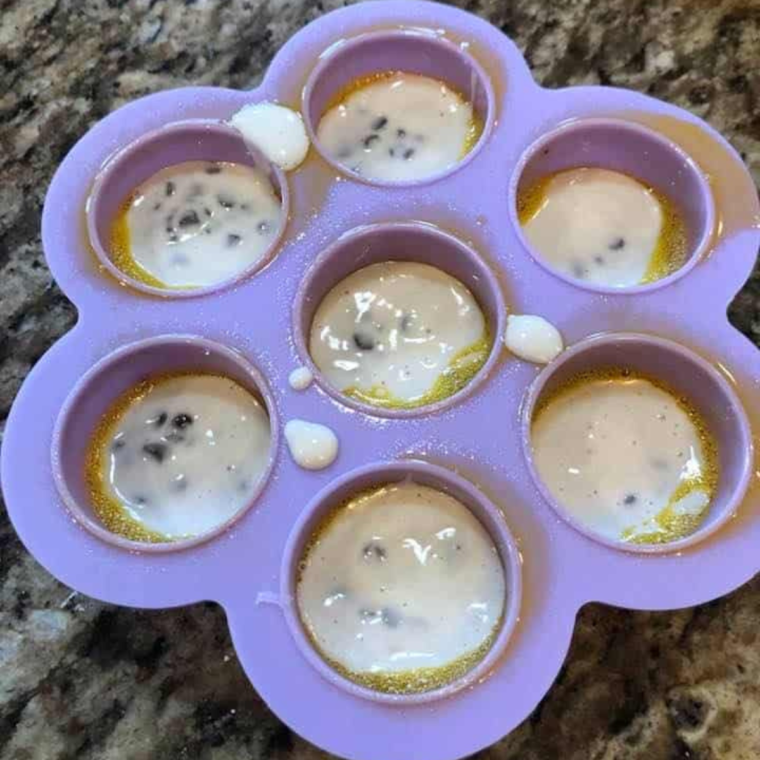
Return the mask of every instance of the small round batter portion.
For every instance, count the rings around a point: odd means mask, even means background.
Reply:
[[[406,481],[359,494],[328,517],[305,550],[296,592],[299,615],[317,649],[331,665],[349,678],[377,690],[394,693],[411,693],[431,690],[460,677],[485,656],[496,635],[505,607],[506,584],[504,570],[494,542],[469,509],[455,498],[435,489]]]
[[[113,226],[111,244],[113,260],[117,267],[134,278],[156,287],[173,288],[191,288],[211,286],[231,278],[261,259],[275,238],[282,216],[281,201],[266,174],[257,168],[240,164],[193,161],[178,164],[160,171],[137,188],[125,204]]]
[[[717,456],[714,443],[701,418],[694,408],[662,386],[648,379],[618,370],[578,377],[542,403],[534,417],[531,433],[533,456],[538,473],[553,496],[570,514],[593,531],[607,538],[638,543],[666,543],[693,533],[703,521],[717,488]]]
[[[329,292],[316,311],[310,333],[310,354],[330,384],[347,395],[376,406],[406,408],[421,406],[450,396],[463,388],[484,364],[491,348],[491,341],[483,313],[470,291],[459,281],[437,268],[422,263],[389,261],[368,266],[351,274]]]
[[[201,535],[224,523],[249,503],[268,464],[271,435],[269,418],[263,404],[240,385],[227,377],[208,375],[179,375],[147,379],[116,401],[96,430],[88,446],[85,475],[96,513],[109,530],[135,540],[150,541],[167,541]]]
[[[445,83],[429,77],[401,72],[389,72],[366,78],[355,83],[334,107],[330,108],[320,120],[317,130],[318,139],[328,154],[351,171],[371,179],[387,181],[406,181],[423,179],[443,171],[461,160],[476,143],[482,131],[482,125],[471,104]]]
[[[626,174],[599,168],[578,168],[557,173],[531,187],[518,198],[518,212],[526,238],[535,251],[555,269],[576,279],[596,284],[623,288],[654,281],[675,272],[685,261],[686,241],[683,223],[667,198]]]

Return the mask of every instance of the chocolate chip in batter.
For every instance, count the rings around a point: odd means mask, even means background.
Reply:
[[[165,186],[165,196],[170,197],[174,195],[176,191],[176,186],[172,181],[168,181]]]
[[[270,223],[267,221],[261,221],[257,226],[257,231],[261,234],[266,234],[270,231],[271,227]]]
[[[222,193],[217,196],[217,200],[220,206],[225,209],[229,210],[235,207],[236,203],[234,199],[227,195]]]
[[[222,172],[222,167],[217,164],[211,164],[206,168],[205,172],[210,175],[218,174]]]
[[[362,552],[362,556],[365,561],[374,561],[385,562],[387,558],[387,552],[381,545],[375,542],[370,542],[363,547]]]
[[[637,501],[637,496],[634,494],[627,494],[622,501],[625,506],[633,506]]]
[[[168,418],[168,414],[165,412],[161,412],[158,416],[153,419],[153,424],[158,428],[162,427],[166,422]]]
[[[616,237],[607,247],[611,250],[620,250],[625,247],[625,239],[621,237]]]
[[[200,218],[195,210],[191,210],[186,212],[179,218],[178,223],[180,227],[194,226],[200,224]]]
[[[380,136],[374,133],[367,136],[362,140],[362,144],[363,144],[365,148],[369,148],[376,142],[380,140]]]
[[[397,137],[402,139],[406,137],[407,133],[403,128],[397,128],[396,133]]]
[[[405,333],[407,332],[412,325],[414,317],[410,314],[405,314],[401,317],[400,324],[400,330]]]
[[[576,262],[572,264],[572,274],[577,278],[584,279],[586,275],[586,268],[580,263]]]
[[[403,159],[406,160],[410,160],[413,156],[415,152],[415,148],[408,148],[404,151],[403,155]]]
[[[602,266],[605,264],[605,259],[601,256],[594,256],[594,261],[597,265]]]
[[[373,338],[365,333],[359,332],[355,332],[353,335],[353,341],[357,348],[364,351],[370,351],[374,349],[375,343]]]
[[[172,421],[172,425],[176,428],[183,429],[193,424],[193,420],[192,416],[186,413],[179,413],[173,417]]]
[[[142,451],[158,463],[162,463],[164,461],[167,451],[167,447],[165,444],[152,442],[146,444],[142,447]]]
[[[234,233],[229,233],[227,236],[227,247],[234,247],[240,244],[243,238],[239,235]]]
[[[371,125],[372,130],[379,131],[383,129],[387,126],[388,122],[388,118],[384,116],[380,116],[373,121]]]

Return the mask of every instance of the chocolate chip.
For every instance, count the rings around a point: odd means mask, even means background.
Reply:
[[[387,554],[384,548],[379,544],[375,542],[370,542],[363,547],[362,552],[363,558],[367,561],[375,561],[384,562],[387,558]]]
[[[227,246],[232,247],[236,246],[241,243],[242,238],[240,235],[233,233],[229,233],[227,236]]]
[[[362,143],[366,149],[372,146],[372,144],[380,140],[379,135],[373,133],[365,137],[362,142]]]
[[[141,505],[146,505],[148,502],[147,498],[141,495],[135,495],[132,500],[134,504]]]
[[[207,217],[212,217],[212,212],[208,207],[204,207],[204,212]]]
[[[165,424],[168,418],[168,414],[165,412],[161,412],[153,421],[154,425],[159,428]]]
[[[224,194],[220,194],[217,196],[217,200],[220,206],[225,209],[229,209],[233,208],[236,204],[235,200],[229,196]]]
[[[222,167],[217,164],[210,164],[205,170],[207,174],[212,175],[218,174],[222,172]]]
[[[200,223],[200,219],[196,211],[190,210],[182,215],[179,219],[178,223],[180,227],[184,227],[197,225]]]
[[[382,116],[377,118],[372,122],[371,127],[373,130],[378,131],[383,129],[387,126],[388,120],[386,116]]]
[[[176,187],[174,183],[170,181],[168,181],[165,186],[165,194],[168,198],[174,195],[176,191]]]
[[[627,506],[631,506],[637,502],[637,496],[634,494],[628,494],[624,497],[623,504]]]
[[[361,350],[369,351],[374,349],[375,343],[374,339],[372,337],[360,332],[357,332],[353,334],[354,345]]]
[[[586,275],[586,271],[585,267],[581,264],[576,262],[572,264],[572,274],[577,278],[584,279]]]
[[[168,237],[168,241],[172,243],[176,243],[179,239],[177,234],[175,232],[171,232]]]
[[[161,209],[162,205],[160,202],[159,202],[154,205],[154,210],[157,211]]]
[[[617,237],[607,246],[611,250],[619,250],[625,247],[625,240],[621,237]]]
[[[594,261],[597,265],[602,266],[605,264],[605,259],[601,256],[594,256]]]
[[[395,157],[395,150],[394,148],[390,148],[389,150],[389,154],[391,157]]]
[[[396,130],[397,137],[401,138],[402,139],[406,137],[407,133],[403,128],[400,128]]]
[[[188,426],[193,424],[193,418],[189,414],[185,413],[181,413],[174,416],[172,420],[172,424],[175,428],[182,429],[186,428]]]
[[[167,449],[167,445],[160,443],[149,443],[142,446],[142,451],[158,463],[162,463],[166,455]]]
[[[408,160],[411,159],[415,152],[415,148],[409,148],[404,151],[403,156],[404,160]]]
[[[400,324],[400,330],[403,332],[407,332],[411,326],[413,321],[413,316],[409,314],[405,314],[401,317]]]

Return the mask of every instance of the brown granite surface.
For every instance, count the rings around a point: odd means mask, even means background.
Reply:
[[[73,309],[52,283],[42,257],[38,227],[43,195],[54,169],[73,143],[98,119],[127,100],[160,89],[192,83],[253,87],[276,49],[300,26],[340,3],[273,0],[172,2],[161,0],[0,0],[0,419],[4,419],[17,389],[34,361],[75,322]],[[133,760],[316,757],[322,754],[284,728],[251,689],[234,657],[222,612],[211,604],[160,613],[118,609],[80,597],[57,583],[26,554],[0,508],[0,759],[5,760]],[[568,661],[553,689],[531,718],[510,736],[482,754],[494,760],[757,760],[760,750],[760,578],[729,597],[695,609],[669,613],[634,613],[592,605],[581,611]],[[485,17],[516,39],[543,84],[608,83],[640,90],[689,108],[726,134],[743,155],[760,183],[760,2],[756,0],[477,0],[457,3]],[[732,321],[760,345],[760,276],[758,272],[732,305]]]

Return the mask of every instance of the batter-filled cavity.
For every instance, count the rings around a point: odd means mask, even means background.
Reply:
[[[535,251],[556,270],[575,279],[595,284],[622,288],[653,282],[673,273],[685,263],[687,246],[684,223],[670,200],[653,188],[626,174],[599,168],[577,168],[556,173],[527,188],[518,196],[518,213],[526,238]]]
[[[160,288],[194,288],[212,286],[235,276],[260,260],[273,243],[281,223],[282,211],[281,200],[267,175],[259,169],[241,164],[193,161],[178,164],[162,170],[137,187],[119,211],[111,232],[111,253],[113,262],[125,273],[144,283]]]
[[[330,665],[353,681],[382,692],[402,694],[429,691],[464,675],[485,656],[497,634],[505,605],[506,586],[504,569],[492,539],[467,507],[453,497],[435,489],[408,481],[359,494],[332,513],[316,532],[304,552],[297,581],[297,605],[302,622],[315,647]]]
[[[539,475],[550,492],[569,514],[591,530],[607,538],[637,543],[667,543],[692,534],[703,522],[716,491],[718,476],[716,445],[701,416],[691,404],[658,382],[625,370],[614,369],[576,377],[543,400],[533,418],[531,434],[533,456]]]
[[[387,72],[364,78],[354,83],[336,99],[335,105],[327,110],[318,125],[317,136],[325,151],[348,169],[370,179],[386,181],[406,181],[423,179],[445,170],[460,161],[472,148],[480,137],[483,125],[472,105],[462,95],[445,83],[434,78],[403,72]]]
[[[316,311],[310,332],[310,354],[329,383],[344,394],[372,405],[390,408],[414,408],[449,397],[463,388],[485,363],[493,344],[486,320],[475,298],[461,282],[435,267],[415,262],[389,261],[368,266],[351,274],[328,293]]]
[[[156,542],[177,540],[204,534],[223,524],[249,504],[268,465],[271,435],[269,417],[261,401],[231,379],[222,376],[189,374],[157,377],[143,381],[118,399],[99,423],[88,445],[85,474],[92,503],[97,516],[110,531],[134,540]]]

